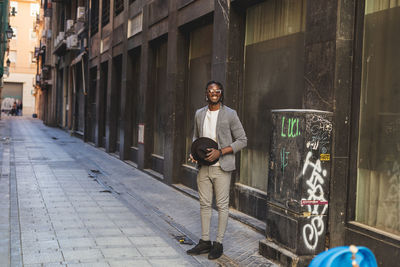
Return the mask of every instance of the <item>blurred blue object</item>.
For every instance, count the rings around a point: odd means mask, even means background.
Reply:
[[[347,246],[343,246],[330,249],[321,253],[314,258],[308,267],[345,267],[349,266],[360,267],[377,267],[376,260],[373,253],[369,249],[365,247]]]

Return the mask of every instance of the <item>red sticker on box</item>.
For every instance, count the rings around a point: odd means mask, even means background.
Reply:
[[[328,201],[312,200],[301,200],[301,204],[302,206],[305,205],[328,205]]]

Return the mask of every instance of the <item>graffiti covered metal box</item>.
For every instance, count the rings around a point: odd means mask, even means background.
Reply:
[[[273,129],[270,156],[268,185],[267,220],[266,234],[268,239],[273,241],[299,255],[313,255],[324,249],[326,223],[328,208],[328,201],[331,160],[332,113],[318,110],[272,110]]]

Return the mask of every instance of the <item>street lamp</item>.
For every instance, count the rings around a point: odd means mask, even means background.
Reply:
[[[6,63],[7,67],[10,67],[11,63],[10,59],[7,59]]]
[[[12,38],[14,33],[10,25],[8,25],[8,29],[4,32],[6,32],[7,39],[11,39]]]

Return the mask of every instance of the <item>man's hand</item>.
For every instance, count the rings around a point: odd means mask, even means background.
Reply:
[[[191,153],[189,156],[189,159],[188,160],[193,163],[196,163],[197,165],[197,162],[193,157]]]
[[[206,149],[210,152],[207,153],[207,157],[204,159],[210,162],[212,162],[218,159],[219,157],[220,159],[221,154],[220,150],[215,149],[211,148]]]

